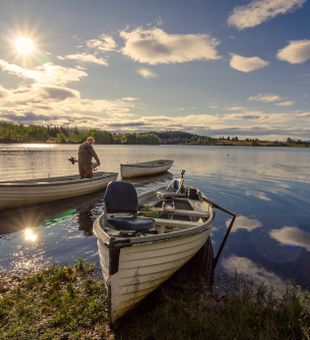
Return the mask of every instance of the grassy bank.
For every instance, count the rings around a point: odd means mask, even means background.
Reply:
[[[238,293],[225,293],[211,294],[207,286],[201,281],[183,283],[179,280],[172,280],[152,296],[144,301],[134,312],[129,314],[114,333],[109,331],[105,289],[101,280],[92,277],[93,266],[79,262],[70,267],[54,267],[22,279],[15,288],[4,287],[0,293],[0,339],[103,339],[115,337],[117,339],[310,339],[310,313],[306,294],[293,290],[288,291],[280,298],[275,298],[272,293],[263,287],[256,289],[248,287],[243,289]]]
[[[0,296],[0,339],[80,339],[84,338],[99,339],[107,336],[107,326],[106,291],[100,280],[95,280],[91,276],[94,269],[94,265],[87,265],[82,262],[77,262],[72,267],[55,266],[31,276],[23,278],[17,286],[10,291],[5,282],[0,283],[4,288]]]

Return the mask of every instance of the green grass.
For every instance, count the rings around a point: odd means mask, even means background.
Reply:
[[[89,265],[80,261],[70,267],[60,266],[55,266],[23,279],[18,286],[0,295],[0,339],[67,339],[96,338],[104,338],[107,333],[107,309],[105,305],[106,297],[106,292],[102,281],[94,279],[90,276],[94,269],[94,265]]]
[[[0,339],[104,339],[108,338],[125,339],[251,339],[310,339],[310,324],[309,293],[290,288],[280,297],[274,295],[272,291],[264,287],[256,289],[245,283],[239,291],[211,293],[204,280],[191,281],[181,276],[170,281],[144,301],[121,322],[113,335],[109,329],[108,322],[106,293],[102,280],[92,276],[95,266],[78,262],[69,267],[55,266],[28,277],[20,279],[18,285],[8,290],[4,288],[0,294]]]
[[[202,282],[171,285],[164,290],[160,302],[152,309],[135,312],[127,319],[118,332],[118,338],[123,339],[228,339],[310,339],[310,312],[306,304],[306,296],[295,290],[289,290],[280,298],[275,299],[272,292],[263,287],[256,289],[247,287],[238,293],[230,293],[217,295],[211,294]]]

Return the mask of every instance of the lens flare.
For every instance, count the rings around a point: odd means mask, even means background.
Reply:
[[[34,230],[30,228],[26,228],[24,231],[24,237],[26,241],[34,242],[38,239],[38,235],[33,231]]]
[[[32,54],[35,50],[35,45],[32,39],[28,37],[22,36],[20,36],[16,38],[15,39],[13,43],[13,44],[17,53],[18,54],[22,56],[28,56]]]

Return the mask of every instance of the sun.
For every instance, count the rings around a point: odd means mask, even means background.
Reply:
[[[19,36],[14,39],[13,44],[18,55],[25,56],[29,56],[36,50],[34,41],[30,38],[25,36]]]

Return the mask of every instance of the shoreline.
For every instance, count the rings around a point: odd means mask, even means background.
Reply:
[[[176,145],[189,146],[217,146],[221,147],[221,146],[244,147],[272,147],[276,148],[280,147],[293,148],[306,148],[310,147],[310,143],[306,142],[299,144],[289,144],[285,142],[263,142],[253,145],[246,141],[240,141],[237,143],[222,143],[202,144],[196,143],[198,144],[192,143],[161,143],[157,144],[139,143],[96,143],[96,145],[135,145],[140,146],[138,145],[147,146],[167,146],[171,145],[176,146]],[[37,145],[35,144],[58,145],[78,145],[81,143],[75,142],[70,142],[62,143],[43,141],[1,141],[0,139],[0,144],[8,145],[15,144],[30,144]]]

